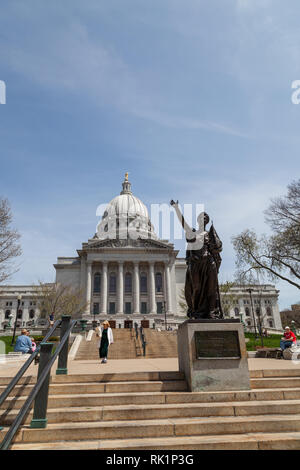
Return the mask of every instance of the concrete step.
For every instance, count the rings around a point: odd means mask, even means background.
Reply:
[[[295,414],[300,413],[300,400],[261,400],[217,402],[198,402],[190,401],[182,403],[182,398],[161,394],[152,394],[136,396],[126,395],[121,396],[117,395],[95,394],[91,395],[64,395],[50,396],[48,406],[48,421],[54,423],[58,422],[91,421],[101,420],[105,421],[126,420],[144,420],[178,418],[188,418],[218,416],[242,416],[284,414]],[[10,423],[27,398],[22,397],[17,399],[7,400],[6,406],[2,408],[4,411],[1,416],[1,423],[6,424]],[[202,399],[201,395],[193,399]]]
[[[115,421],[151,420],[156,419],[183,418],[193,418],[219,416],[245,416],[283,414],[300,414],[300,400],[272,401],[236,402],[220,403],[192,403],[170,404],[144,404],[104,406],[95,404],[96,399],[95,396],[88,396],[84,397],[76,396],[69,397],[59,396],[56,402],[54,396],[48,411],[48,418],[51,414],[51,422],[62,422],[87,420],[86,415],[87,413],[90,420]],[[2,417],[3,420],[7,415],[7,411]],[[60,398],[61,402],[57,403]]]
[[[110,393],[119,393],[140,391],[145,392],[150,391],[154,392],[171,390],[178,391],[187,389],[185,381],[157,382],[152,382],[138,382],[118,383],[111,384],[101,383],[64,384],[52,384],[49,388],[49,395],[89,394]],[[9,396],[13,397],[28,396],[30,392],[33,388],[34,384],[17,386],[16,386]],[[6,389],[4,388],[0,387],[0,393]]]
[[[94,383],[111,382],[156,381],[162,381],[185,380],[185,377],[183,373],[178,371],[157,371],[153,372],[139,372],[117,373],[80,374],[60,375],[53,375],[51,378],[51,383]],[[36,383],[36,377],[32,376],[29,376],[20,378],[19,384],[27,384]],[[0,377],[0,386],[8,385],[13,377]]]
[[[287,368],[285,369],[273,369],[255,370],[251,370],[250,373],[250,377],[253,378],[261,378],[266,377],[264,378],[279,377],[300,377],[300,370],[298,369]]]
[[[222,436],[187,436],[159,437],[148,437],[136,439],[109,439],[78,441],[74,441],[34,443],[16,443],[12,445],[12,450],[108,450],[112,451],[117,450],[300,450],[300,432],[286,432],[282,433],[250,433],[246,435],[237,435],[237,434]]]
[[[113,393],[105,392],[105,383],[103,388],[103,384],[75,384],[71,391],[68,384],[66,387],[62,384],[56,385],[51,390],[48,401],[48,411],[52,408],[78,407],[85,406],[93,407],[100,406],[128,405],[175,404],[200,404],[213,403],[254,402],[295,401],[296,405],[300,399],[300,389],[268,389],[264,390],[260,389],[248,391],[226,392],[195,392],[191,393],[185,392],[164,392],[160,391],[156,392],[145,392]],[[14,395],[9,397],[1,406],[2,414],[0,411],[0,423],[7,422],[16,410],[20,409],[25,402],[28,395],[22,388]],[[87,391],[91,391],[90,386],[95,387],[93,393],[87,393]],[[67,389],[70,393],[62,393]],[[60,386],[59,393],[55,393]],[[95,392],[100,388],[101,392]],[[7,414],[3,411],[8,409]]]
[[[300,377],[275,377],[277,378],[272,377],[270,378],[261,378],[251,379],[251,388],[259,389],[260,388],[265,389],[270,388],[274,389],[275,388],[293,388],[300,387]]]
[[[150,420],[146,422],[138,421],[125,422],[121,421],[105,422],[100,421],[92,422],[49,424],[46,429],[34,429],[24,426],[18,434],[15,442],[33,443],[82,440],[99,439],[143,439],[151,437],[200,436],[221,436],[228,435],[254,433],[267,433],[300,432],[300,415],[290,416],[274,415],[267,417],[262,416],[236,417],[223,417],[200,419],[170,419]]]

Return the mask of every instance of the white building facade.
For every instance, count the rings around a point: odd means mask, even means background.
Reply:
[[[90,321],[95,319],[99,321],[108,320],[113,328],[130,328],[136,323],[141,326],[153,328],[169,326],[175,328],[187,318],[184,303],[184,291],[186,263],[184,258],[178,258],[178,252],[170,241],[158,239],[150,220],[146,206],[132,193],[130,183],[126,174],[120,195],[113,199],[105,210],[94,237],[83,244],[75,257],[59,257],[55,266],[57,283],[69,285],[83,293],[87,307],[83,317]],[[235,287],[231,289],[230,304],[228,311],[228,316],[242,319],[247,326],[252,327],[259,314],[263,326],[270,329],[282,329],[277,300],[279,291],[272,285],[252,286],[251,297],[247,287]],[[37,309],[33,286],[1,286],[0,291],[0,324],[2,329],[8,325],[10,314],[16,315],[18,294],[22,296],[17,322],[19,326],[28,326],[39,323],[39,313]],[[225,306],[227,299],[226,295],[222,297]]]

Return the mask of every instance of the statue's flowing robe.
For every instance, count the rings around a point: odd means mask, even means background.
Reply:
[[[187,269],[185,287],[185,295],[188,307],[188,317],[194,316],[201,318],[209,318],[213,315],[222,318],[223,316],[221,306],[218,281],[218,273],[221,263],[221,258],[220,253],[222,250],[222,244],[212,224],[209,232],[201,232],[194,229],[186,234],[188,245],[186,255]]]

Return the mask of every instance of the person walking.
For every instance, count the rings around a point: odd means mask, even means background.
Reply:
[[[51,313],[49,316],[49,327],[52,328],[54,324],[54,313]]]
[[[100,338],[99,349],[99,355],[100,359],[102,359],[101,363],[107,363],[107,360],[109,345],[113,343],[113,337],[112,330],[110,327],[109,323],[106,319],[102,324],[101,328],[96,327],[96,335]]]

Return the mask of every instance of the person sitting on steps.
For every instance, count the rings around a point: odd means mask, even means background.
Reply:
[[[280,347],[283,351],[287,348],[289,348],[294,345],[297,345],[297,339],[295,335],[290,329],[287,325],[285,328],[284,336],[281,339],[280,343]]]

